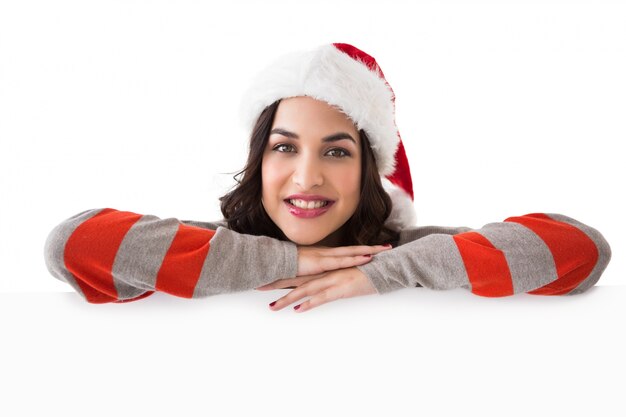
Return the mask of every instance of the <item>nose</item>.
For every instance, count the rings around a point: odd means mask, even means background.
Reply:
[[[300,189],[307,190],[317,186],[321,186],[323,183],[322,167],[318,159],[314,155],[304,156],[296,162],[296,164],[292,178],[294,183],[299,186]]]

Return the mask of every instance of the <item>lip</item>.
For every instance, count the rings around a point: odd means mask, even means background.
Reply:
[[[325,201],[334,202],[334,200],[332,200],[326,197],[321,195],[299,194],[295,194],[287,197],[285,198],[289,200],[294,199],[298,199],[306,201]]]
[[[287,200],[283,201],[286,204],[287,208],[291,214],[299,218],[312,218],[319,217],[330,209],[333,205],[335,201],[330,201],[326,206],[316,209],[304,209],[297,207],[293,205]]]

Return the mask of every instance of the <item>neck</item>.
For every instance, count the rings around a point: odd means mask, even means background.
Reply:
[[[311,246],[339,247],[344,245],[343,243],[345,239],[345,227],[343,226],[339,228],[339,229],[325,237],[325,238]]]

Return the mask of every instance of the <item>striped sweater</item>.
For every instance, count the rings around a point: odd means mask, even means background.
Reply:
[[[83,211],[63,221],[50,232],[45,242],[44,253],[46,265],[52,276],[67,283],[89,303],[99,303],[136,301],[159,291],[184,298],[200,298],[212,295],[250,290],[277,280],[296,276],[298,263],[297,247],[295,243],[267,237],[242,234],[228,229],[226,221],[204,222],[159,217],[105,208]],[[508,218],[502,222],[488,224],[481,228],[428,226],[408,228],[400,232],[400,238],[392,249],[378,253],[366,264],[357,266],[368,278],[379,294],[407,287],[424,287],[436,290],[464,288],[479,296],[499,297],[522,293],[541,295],[569,295],[584,292],[597,282],[611,258],[611,247],[597,230],[564,215],[535,213]]]

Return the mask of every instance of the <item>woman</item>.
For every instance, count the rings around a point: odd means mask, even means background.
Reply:
[[[536,213],[507,219],[476,230],[466,227],[414,226],[413,193],[409,167],[394,116],[394,94],[374,58],[352,45],[336,43],[282,56],[259,74],[244,96],[241,115],[251,132],[249,158],[237,187],[220,199],[224,219],[214,222],[168,219],[105,208],[84,211],[62,222],[49,234],[45,247],[46,265],[53,276],[67,282],[91,303],[135,301],[158,291],[189,298],[255,289],[294,288],[269,306],[276,311],[309,296],[309,300],[294,307],[299,313],[337,299],[421,286],[433,289],[465,288],[477,295],[496,297],[525,292],[540,295],[578,294],[596,283],[612,257],[609,245],[598,231],[564,215]]]

